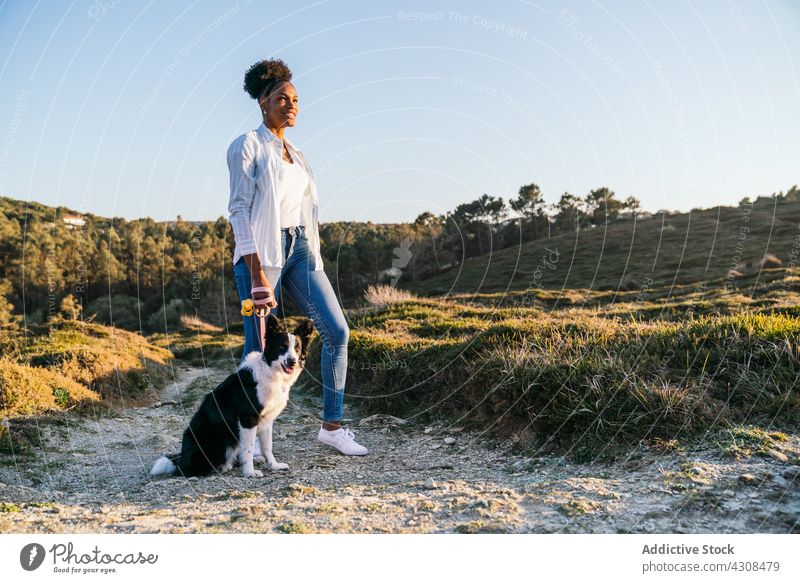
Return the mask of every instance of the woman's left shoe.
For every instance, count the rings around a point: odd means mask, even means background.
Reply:
[[[323,443],[331,446],[337,449],[342,453],[346,455],[366,455],[368,452],[367,448],[355,442],[354,435],[352,431],[348,428],[340,427],[339,429],[332,431],[327,430],[321,427],[319,432],[318,439]]]

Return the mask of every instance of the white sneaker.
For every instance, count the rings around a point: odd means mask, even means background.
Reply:
[[[368,452],[367,448],[355,442],[353,432],[348,428],[341,427],[333,432],[320,427],[318,438],[322,443],[332,446],[337,449],[342,453],[346,455],[366,455]]]

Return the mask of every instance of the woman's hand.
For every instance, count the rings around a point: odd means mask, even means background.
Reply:
[[[264,305],[270,309],[274,308],[277,304],[274,295],[274,290],[271,283],[268,280],[262,269],[259,269],[257,273],[260,273],[253,278],[251,274],[252,285],[252,289],[263,288],[259,291],[251,291],[251,297],[256,305]]]
[[[249,269],[251,276],[251,289],[262,288],[266,290],[251,292],[251,297],[256,304],[263,305],[270,309],[274,308],[277,304],[274,295],[274,290],[272,285],[267,278],[261,265],[261,262],[257,253],[253,253],[243,257]],[[267,303],[263,303],[265,299]]]

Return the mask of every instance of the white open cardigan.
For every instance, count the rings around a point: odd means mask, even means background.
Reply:
[[[235,237],[234,264],[244,255],[257,252],[269,281],[274,285],[284,263],[283,249],[281,244],[280,211],[277,186],[284,174],[282,159],[284,141],[295,163],[299,162],[307,172],[309,179],[302,205],[301,214],[310,248],[316,259],[315,270],[323,270],[318,225],[318,196],[313,172],[301,151],[284,136],[283,142],[262,124],[255,130],[249,131],[236,138],[230,145],[227,152],[227,160],[230,176],[229,220]]]

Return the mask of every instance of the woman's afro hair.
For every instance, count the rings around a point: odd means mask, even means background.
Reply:
[[[245,74],[243,88],[252,98],[257,100],[264,94],[265,90],[270,90],[278,83],[291,81],[292,77],[292,73],[286,64],[281,59],[269,59],[260,61],[252,65]]]

